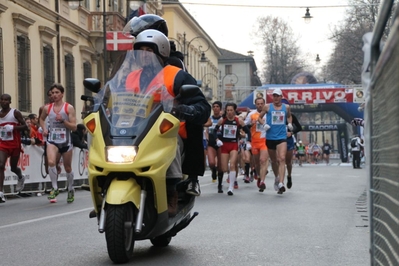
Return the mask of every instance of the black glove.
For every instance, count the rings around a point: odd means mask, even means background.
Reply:
[[[182,104],[177,106],[172,109],[172,114],[178,118],[184,120],[188,121],[192,121],[197,113],[196,109],[192,106]]]
[[[41,144],[42,144],[42,141],[38,138],[34,138],[35,142],[36,145]]]

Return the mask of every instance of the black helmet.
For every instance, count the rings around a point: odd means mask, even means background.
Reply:
[[[157,15],[153,14],[145,14],[138,17],[135,17],[130,20],[125,26],[123,30],[124,34],[127,35],[131,35],[135,37],[141,32],[148,29],[152,29],[157,30],[161,32],[166,36],[168,36],[168,28],[165,20],[161,17]]]

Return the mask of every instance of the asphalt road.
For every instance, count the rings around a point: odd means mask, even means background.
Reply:
[[[281,196],[273,190],[273,177],[269,176],[266,183],[267,187],[264,193],[258,192],[255,183],[245,184],[239,175],[239,187],[232,196],[217,193],[217,185],[211,182],[209,170],[201,180],[202,195],[198,198],[194,210],[200,213],[190,226],[178,234],[166,248],[154,248],[149,241],[136,241],[134,258],[126,265],[254,265],[315,265],[319,266],[328,265],[370,265],[368,216],[366,191],[368,182],[365,169],[353,169],[349,164],[313,165],[295,166],[293,172],[293,187]],[[39,197],[9,198],[7,202],[0,205],[0,265],[111,265],[107,252],[104,234],[98,233],[96,220],[87,218],[91,207],[90,193],[84,191],[76,191],[74,204],[66,204],[66,193],[60,193],[57,204],[50,204],[45,196]]]

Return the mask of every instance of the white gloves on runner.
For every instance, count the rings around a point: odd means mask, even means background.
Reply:
[[[250,142],[248,140],[246,143],[246,150],[250,150],[252,147]]]
[[[219,147],[223,146],[223,142],[221,140],[217,140],[216,145],[217,143],[218,148]]]
[[[270,129],[270,124],[269,126],[266,122],[263,126],[264,130],[266,131]]]
[[[288,127],[288,128],[292,133],[293,129],[293,126],[290,122],[287,127]]]
[[[14,128],[14,125],[6,124],[8,125],[6,125],[3,127],[6,132],[12,132]]]

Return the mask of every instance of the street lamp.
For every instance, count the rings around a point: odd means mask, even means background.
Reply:
[[[209,42],[205,37],[201,36],[197,36],[193,38],[189,41],[186,40],[186,34],[184,31],[183,36],[183,44],[182,46],[178,40],[176,40],[183,49],[183,56],[184,54],[185,58],[189,58],[189,48],[191,44],[194,40],[201,39],[205,40],[207,45],[207,49],[205,50],[201,50],[202,45],[199,46],[199,50],[201,51],[201,58],[200,62],[201,62],[205,63],[206,61],[205,52],[209,50],[210,47]],[[189,60],[187,60],[186,64],[188,67],[189,63]]]
[[[211,83],[210,79],[208,79],[204,82],[205,77],[209,75],[214,77],[218,81],[218,85],[220,89],[221,83],[219,77],[212,73],[207,73],[203,75],[201,79],[203,85],[204,83],[205,85],[205,89],[204,87],[205,93],[205,95],[208,101],[212,100],[213,98],[213,89],[207,86]]]
[[[80,1],[78,0],[74,0],[72,1],[68,1],[68,5],[71,10],[77,10],[80,6]]]
[[[235,83],[236,85],[239,79],[237,75],[233,73],[226,73],[222,79],[221,78],[222,82],[221,85],[225,92],[225,96],[230,96],[224,98],[233,99],[232,90],[233,87],[234,89]],[[230,81],[228,85],[229,85],[229,89],[226,89],[225,87],[226,83],[225,85],[224,81],[226,77],[230,77]],[[227,95],[228,94],[230,95]]]
[[[106,14],[107,16],[106,9],[106,0],[102,0],[102,4],[103,13],[102,11],[103,21],[103,65],[104,85],[107,79],[107,62],[106,57],[107,59],[106,40]],[[81,0],[63,0],[68,2],[69,7],[73,10],[77,10],[79,8]],[[100,0],[97,0],[97,7],[99,10],[100,6]],[[111,7],[111,2],[109,2],[109,7]]]
[[[321,60],[319,56],[319,55],[318,53],[315,60],[316,64],[320,64]]]
[[[199,61],[200,62],[200,66],[202,67],[206,67],[206,65],[208,62],[209,61],[206,57],[204,52],[202,52],[201,55],[201,57]]]
[[[306,8],[306,11],[305,16],[301,17],[304,18],[306,24],[310,23],[311,19],[312,18],[314,18],[310,15],[309,8]]]

